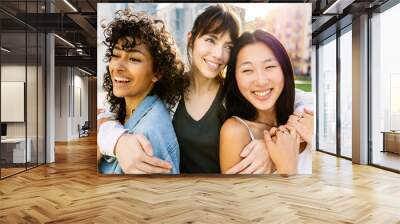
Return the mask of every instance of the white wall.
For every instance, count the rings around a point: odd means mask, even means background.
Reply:
[[[67,123],[69,115],[68,112],[68,107],[69,103],[68,102],[69,98],[68,94],[69,92],[68,87],[69,89],[69,84],[68,67],[55,67],[55,141],[68,141],[68,127]]]
[[[79,133],[78,132],[78,123],[81,127],[83,125],[85,121],[88,121],[88,78],[80,75],[84,73],[82,73],[78,70],[74,69],[74,80],[73,84],[74,88],[73,87],[74,91],[72,92],[73,96],[71,96],[74,101],[74,102],[70,104],[75,106],[72,109],[71,131],[70,134],[71,138],[78,138]]]
[[[88,78],[83,76],[82,72],[75,68],[69,67],[56,67],[56,73],[55,110],[56,130],[55,137],[55,141],[67,141],[79,138],[78,125],[83,125],[88,119]]]

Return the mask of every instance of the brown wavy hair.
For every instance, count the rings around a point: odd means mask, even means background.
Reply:
[[[143,44],[147,46],[153,59],[153,71],[161,75],[161,77],[155,84],[149,95],[157,94],[170,110],[184,94],[189,84],[189,80],[184,74],[184,63],[177,57],[176,45],[170,33],[165,29],[165,25],[162,20],[157,20],[142,12],[134,12],[129,9],[116,11],[113,21],[107,25],[103,26],[105,38],[104,44],[107,48],[105,56],[105,62],[109,63],[112,57],[113,50],[119,40],[123,39],[122,50],[129,51],[137,45]],[[126,116],[125,98],[116,97],[113,93],[113,86],[108,64],[104,76],[104,80],[103,87],[107,93],[106,99],[110,105],[110,111],[117,114],[117,119],[123,124]]]
[[[233,8],[228,5],[224,4],[215,4],[207,7],[202,13],[197,16],[195,20],[191,32],[191,38],[188,42],[186,47],[187,51],[187,57],[189,65],[191,65],[192,58],[191,55],[196,38],[200,37],[206,34],[223,34],[226,32],[228,32],[232,41],[234,41],[238,38],[241,31],[240,22],[238,15],[234,12]],[[223,82],[224,70],[217,77],[218,81]]]

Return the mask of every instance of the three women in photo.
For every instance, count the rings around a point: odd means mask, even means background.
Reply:
[[[306,105],[312,108],[312,101],[310,102],[294,89],[293,74],[289,58],[281,60],[281,54],[287,54],[283,47],[277,51],[272,50],[269,42],[256,41],[240,45],[246,34],[239,38],[240,30],[239,20],[229,8],[223,5],[215,5],[209,7],[196,18],[192,29],[187,36],[187,52],[189,65],[181,80],[179,75],[171,76],[171,80],[179,79],[170,83],[182,83],[180,89],[170,90],[174,85],[165,86],[162,91],[173,92],[176,102],[163,100],[171,112],[174,136],[176,134],[179,147],[179,173],[298,173],[302,173],[302,169],[297,169],[299,157],[303,156],[311,166],[311,156],[310,147],[300,147],[300,139],[312,139],[312,115],[292,111]],[[154,154],[160,147],[150,139],[151,133],[144,134],[139,131],[132,131],[120,117],[115,117],[115,110],[110,109],[117,121],[104,115],[99,121],[98,146],[103,157],[116,158],[120,165],[123,173],[171,173],[172,161]],[[264,53],[268,56],[265,63],[274,63],[274,74],[268,74],[273,68],[269,65],[267,76],[260,74],[259,60]],[[249,75],[251,69],[237,69],[238,63],[253,66],[254,75]],[[239,108],[240,114],[235,109],[235,103],[240,101],[249,107]],[[289,149],[280,142],[293,143]],[[158,127],[162,124],[154,120],[154,125]],[[227,74],[224,80],[224,72],[228,63]],[[311,172],[309,167],[304,173]],[[153,77],[165,77],[157,75],[159,71]],[[185,77],[189,82],[185,86]],[[175,54],[173,59],[178,61]],[[118,79],[122,82],[128,80]]]

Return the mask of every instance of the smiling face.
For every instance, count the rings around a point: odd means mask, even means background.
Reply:
[[[244,46],[239,52],[237,58],[236,69],[236,73],[235,75],[240,93],[259,111],[273,110],[276,102],[282,92],[284,85],[284,77],[281,66],[270,48],[261,42],[257,42]]]
[[[233,45],[229,32],[225,32],[218,35],[216,34],[206,34],[196,38],[192,50],[192,70],[196,73],[210,79],[214,79],[225,67],[229,59],[231,49]]]
[[[112,51],[112,56],[109,65],[109,69],[111,76],[113,87],[113,94],[117,97],[133,98],[146,96],[152,89],[157,79],[153,71],[153,59],[146,45],[143,44],[137,45],[130,51],[126,51],[122,49],[124,40],[120,39]]]

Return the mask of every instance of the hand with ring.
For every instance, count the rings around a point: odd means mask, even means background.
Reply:
[[[314,113],[313,111],[306,108],[305,107],[304,112],[304,113],[296,111],[292,116],[291,114],[288,120],[287,125],[292,127],[296,129],[297,132],[300,136],[306,143],[311,145],[314,132]]]
[[[288,175],[297,173],[297,168],[299,153],[298,155],[299,147],[299,137],[296,132],[295,128],[288,126],[281,126],[269,131],[264,131],[264,139],[266,143],[269,154],[279,174],[288,174]],[[273,135],[275,131],[275,136],[271,136],[271,132]]]

